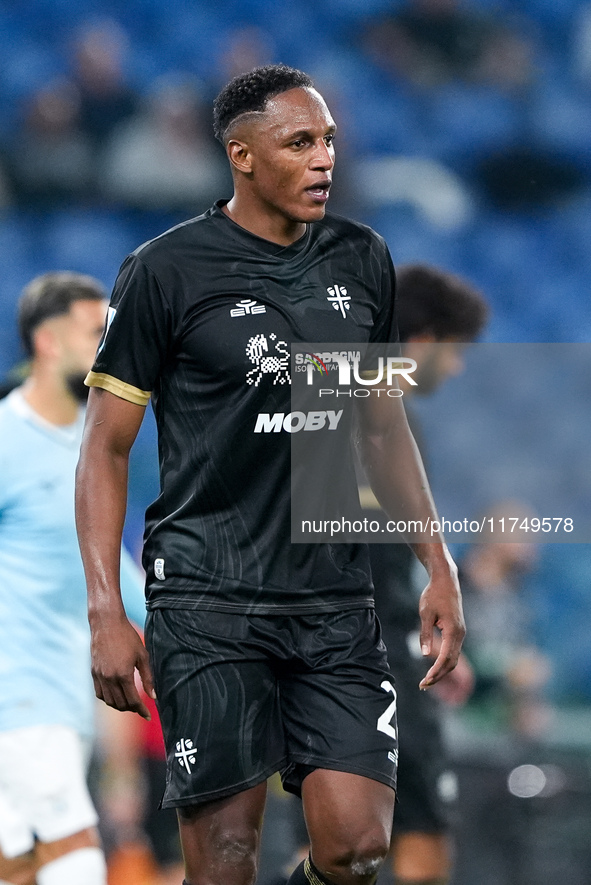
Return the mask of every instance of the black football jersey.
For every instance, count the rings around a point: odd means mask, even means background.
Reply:
[[[112,296],[105,333],[87,383],[144,406],[151,396],[158,430],[161,495],[147,509],[143,559],[149,607],[206,608],[219,611],[292,614],[371,605],[372,588],[367,547],[359,544],[292,544],[290,540],[290,344],[297,342],[382,342],[394,338],[394,271],[385,241],[369,228],[332,215],[307,227],[305,235],[287,248],[262,239],[237,225],[223,211],[221,202],[200,217],[181,224],[140,247],[123,262]]]

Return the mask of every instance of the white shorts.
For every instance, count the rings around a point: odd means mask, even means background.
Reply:
[[[83,741],[73,729],[59,725],[45,725],[0,732],[0,849],[6,858],[12,858],[31,850],[36,839],[51,843],[97,824],[98,819],[88,791],[86,780],[86,755]]]

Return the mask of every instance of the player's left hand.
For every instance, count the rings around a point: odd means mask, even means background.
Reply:
[[[455,564],[447,560],[445,568],[438,568],[431,576],[431,580],[420,597],[419,612],[421,620],[421,632],[420,636],[421,650],[424,656],[433,656],[435,643],[434,630],[436,627],[441,633],[440,645],[435,661],[419,685],[420,689],[425,689],[436,683],[456,667],[465,633],[465,625],[462,609],[460,589]]]

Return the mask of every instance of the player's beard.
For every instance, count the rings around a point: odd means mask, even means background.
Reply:
[[[65,378],[68,389],[74,398],[80,403],[84,403],[88,400],[89,388],[83,383],[87,373],[79,372],[72,372]]]

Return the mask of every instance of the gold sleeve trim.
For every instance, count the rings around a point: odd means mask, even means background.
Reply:
[[[378,383],[384,380],[385,374],[383,368],[381,370],[377,367],[374,369],[366,369],[360,372],[359,376],[364,380],[372,381]]]
[[[104,389],[125,400],[141,406],[147,406],[152,392],[142,390],[105,373],[97,373],[90,371],[85,380],[85,384],[90,387],[98,387]]]
[[[358,490],[360,502],[362,509],[375,510],[380,510],[382,509],[372,489],[368,486],[360,486]]]

